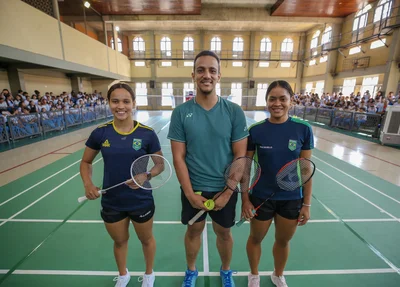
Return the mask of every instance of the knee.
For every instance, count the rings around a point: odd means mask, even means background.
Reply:
[[[190,240],[194,240],[195,239],[200,238],[201,234],[203,230],[204,229],[192,228],[188,228],[186,233],[186,237],[190,239]]]
[[[230,230],[225,230],[227,231],[221,231],[223,232],[219,231],[217,234],[217,238],[220,240],[228,242],[233,240],[232,237]]]
[[[139,240],[140,240],[142,245],[145,246],[149,246],[154,240],[153,234],[149,234],[151,235],[140,237]]]
[[[116,240],[114,240],[114,243],[117,248],[121,248],[126,246],[128,243],[128,241],[129,237],[125,238]]]
[[[249,242],[250,243],[254,245],[260,245],[262,241],[262,238],[258,236],[250,235],[248,240]]]
[[[282,238],[276,238],[275,240],[275,244],[280,247],[283,248],[287,248],[289,245],[290,239]]]

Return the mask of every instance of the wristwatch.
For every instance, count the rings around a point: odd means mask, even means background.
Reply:
[[[147,171],[149,172],[146,172],[148,182],[149,181],[150,181],[152,177],[151,172]]]

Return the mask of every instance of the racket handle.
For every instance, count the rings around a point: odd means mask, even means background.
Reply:
[[[236,226],[239,227],[247,220],[245,218],[241,218],[241,220],[236,223]]]
[[[81,203],[88,199],[86,196],[83,196],[78,198],[78,203]],[[106,192],[104,191],[106,190],[100,190],[98,191],[100,195]]]
[[[207,211],[203,210],[201,210],[190,220],[189,220],[188,224],[191,225],[192,225]]]
[[[243,217],[244,218],[240,218],[242,219],[236,223],[236,226],[239,227],[247,220]],[[254,210],[253,208],[252,213],[255,214],[256,212],[255,208]]]

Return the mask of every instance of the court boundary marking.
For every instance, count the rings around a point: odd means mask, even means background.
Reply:
[[[19,211],[1,223],[0,222],[0,227],[11,220],[12,219],[31,207],[32,206],[55,191],[59,188],[73,179],[79,175],[80,175],[80,172],[79,172],[72,176],[68,179],[64,181],[60,184],[55,187],[48,192],[37,199],[28,205],[24,208]],[[94,162],[93,163],[92,165],[94,165],[101,160],[103,159],[101,158],[100,158]]]
[[[397,272],[390,268],[377,268],[375,269],[337,269],[315,270],[291,270],[285,271],[285,276],[306,275],[328,275],[371,274],[380,274],[395,273]],[[116,276],[118,272],[116,271],[96,271],[74,270],[31,270],[17,269],[10,275],[67,275],[90,276]],[[159,272],[155,271],[155,276],[174,277],[183,277],[186,272]],[[221,273],[217,272],[199,272],[199,276],[219,277]],[[248,276],[249,271],[239,271],[232,276],[239,277]],[[130,271],[130,276],[143,276],[144,271]],[[270,276],[273,271],[261,271],[258,273],[262,276]],[[0,274],[5,274],[10,271],[7,269],[0,269]]]
[[[23,223],[58,223],[63,222],[63,219],[12,219],[8,220],[0,217],[0,222],[5,221]],[[381,219],[378,218],[374,219],[341,219],[345,222],[356,223],[362,223],[383,222],[399,222],[400,218],[392,219],[394,218],[383,218]],[[67,220],[66,223],[73,224],[102,224],[105,223],[101,220]],[[338,223],[342,221],[335,219],[319,219],[317,220],[309,220],[307,224],[310,223]],[[164,225],[168,224],[175,225],[182,225],[181,221],[153,221],[154,224],[159,225]],[[211,221],[207,221],[207,225],[211,225],[212,223]],[[249,224],[249,222],[245,222],[244,224]],[[274,224],[274,222],[271,223]],[[203,238],[204,240],[204,235]]]
[[[42,183],[57,175],[62,172],[76,164],[80,162],[82,160],[80,159],[79,159],[66,167],[62,169],[48,177],[40,181],[28,188],[10,198],[5,201],[0,203],[0,207],[1,206],[14,199],[21,195],[37,186]]]
[[[372,186],[369,185],[354,177],[353,176],[346,173],[336,167],[333,166],[325,161],[314,155],[311,156],[316,159],[333,168],[343,174],[358,182],[371,189],[388,198],[396,202],[396,203],[400,204],[400,201],[388,195]],[[354,167],[356,166],[351,166]],[[380,176],[379,178],[381,179]],[[338,160],[340,160],[339,158]]]
[[[384,213],[395,220],[400,223],[400,219],[399,219],[379,206],[369,200],[361,195],[350,188],[341,183],[324,172],[317,168],[316,170],[333,181],[341,186],[352,193],[365,201],[379,210],[379,211]]]

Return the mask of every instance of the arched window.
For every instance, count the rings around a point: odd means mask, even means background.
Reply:
[[[332,28],[331,26],[327,26],[322,35],[321,44],[322,45],[324,45],[330,42],[332,37]]]
[[[318,53],[316,49],[318,45],[319,35],[320,37],[320,32],[318,29],[313,35],[311,42],[311,43],[310,47],[312,56],[318,55],[316,54]]]
[[[168,37],[163,37],[161,40],[161,56],[164,57],[170,57],[172,56],[171,39]]]
[[[381,0],[378,4],[375,10],[374,19],[373,21],[374,23],[385,19],[390,17],[392,5],[392,0]]]
[[[144,38],[139,37],[135,37],[133,41],[133,48],[134,52],[145,52],[145,43],[143,39]]]
[[[211,51],[213,51],[218,54],[220,54],[222,47],[222,43],[220,38],[218,37],[213,37],[211,40]]]
[[[184,58],[190,58],[194,56],[194,41],[192,37],[185,37],[183,41],[183,54]]]
[[[194,41],[192,37],[185,37],[183,43],[183,50],[186,51],[194,51]]]
[[[287,38],[283,40],[281,47],[281,51],[284,52],[293,52],[293,40],[289,38]]]
[[[244,42],[242,38],[240,37],[235,37],[233,41],[233,50],[232,48],[233,53],[233,57],[238,57],[238,58],[242,56],[244,48]]]
[[[362,9],[363,10],[358,11],[356,15],[355,16],[353,24],[353,31],[356,31],[362,28],[366,27],[368,18],[368,11],[372,8],[369,4]]]
[[[260,44],[260,59],[266,59],[266,60],[270,59],[270,57],[272,49],[272,43],[270,38],[262,38]]]
[[[320,35],[320,31],[319,30],[315,32],[312,37],[310,48],[312,49],[317,47],[318,45],[318,40]]]
[[[281,60],[291,60],[292,56],[294,44],[293,46],[293,40],[289,38],[285,38],[282,43],[281,46]]]

